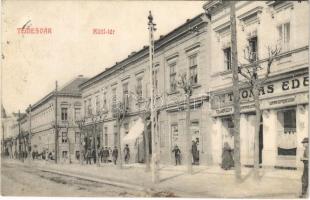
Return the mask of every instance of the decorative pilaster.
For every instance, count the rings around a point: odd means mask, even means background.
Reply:
[[[221,163],[222,147],[222,123],[221,118],[217,117],[212,120],[213,123],[212,124],[211,138],[212,142],[212,150],[213,164],[216,165],[220,164]]]
[[[240,153],[241,165],[245,165],[247,161],[248,157],[248,145],[249,147],[248,140],[247,123],[246,115],[245,114],[241,114],[240,119]]]
[[[303,162],[300,161],[300,159],[303,155],[304,151],[304,148],[301,142],[305,137],[308,137],[309,126],[308,123],[308,112],[309,106],[307,105],[299,105],[297,106],[296,115],[296,125],[297,143],[296,162],[297,169],[298,168],[303,168]]]
[[[277,119],[277,112],[274,110],[265,110],[263,113],[263,155],[262,162],[263,166],[272,166],[272,167],[276,165],[277,155],[277,124],[278,126]]]

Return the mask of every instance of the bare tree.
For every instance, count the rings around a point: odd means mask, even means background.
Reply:
[[[137,97],[137,102],[139,105],[139,116],[143,119],[144,125],[143,137],[144,151],[144,160],[146,165],[145,166],[145,171],[148,172],[149,172],[151,168],[150,165],[150,150],[149,146],[150,142],[149,140],[148,125],[150,122],[151,113],[150,112],[150,98],[143,99],[141,94],[142,90],[139,90],[143,88],[139,88],[137,87],[136,86],[134,95]],[[144,109],[140,110],[140,108],[143,103],[145,104]]]
[[[177,83],[178,87],[182,89],[184,92],[186,100],[186,130],[185,128],[186,134],[186,151],[187,165],[187,169],[189,174],[192,174],[192,162],[191,147],[191,143],[192,137],[191,139],[190,124],[190,98],[192,95],[193,87],[191,79],[189,77],[188,78],[186,73],[182,73],[181,75],[180,73],[179,79]]]
[[[150,152],[149,145],[149,137],[148,128],[148,124],[150,121],[150,112],[145,111],[142,115],[142,116],[144,123],[143,142],[144,141],[144,158],[146,166],[145,171],[148,172],[150,171],[150,157],[149,150]]]
[[[126,106],[125,102],[120,102],[114,106],[118,106],[115,108],[114,109],[115,115],[114,115],[116,118],[117,129],[118,139],[118,143],[119,161],[119,168],[123,169],[122,155],[121,138],[121,132],[120,130],[126,116],[127,112],[127,104]]]
[[[271,69],[272,64],[281,51],[281,49],[277,45],[273,48],[269,46],[267,47],[268,53],[268,57],[266,60],[267,64],[264,68],[263,64],[265,62],[258,60],[257,52],[253,51],[249,45],[244,50],[244,58],[249,64],[239,66],[238,69],[239,74],[245,78],[246,82],[245,82],[250,88],[251,92],[253,92],[254,103],[255,107],[256,119],[255,127],[254,144],[254,177],[257,181],[259,177],[259,132],[261,116],[261,113],[259,97],[259,93],[264,84],[269,77]],[[264,73],[265,67],[266,69]]]

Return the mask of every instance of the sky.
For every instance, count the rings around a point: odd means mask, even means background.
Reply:
[[[148,45],[148,39],[147,18],[149,10],[151,10],[157,27],[155,34],[155,39],[166,34],[189,19],[203,12],[202,6],[204,2],[200,1],[114,1],[58,1],[43,1],[38,0],[28,1],[11,1],[3,0],[2,5],[2,34],[1,38],[2,56],[1,64],[2,70],[2,102],[7,113],[16,112],[20,109],[22,113],[29,105],[35,103],[55,88],[56,79],[60,87],[80,74],[90,78],[103,71],[106,67],[110,67],[127,57],[131,52],[140,50],[144,45]],[[16,28],[21,28],[26,22],[28,27],[37,28],[51,28],[51,34],[19,34]],[[102,29],[114,29],[114,35],[99,35],[93,34],[93,28]]]

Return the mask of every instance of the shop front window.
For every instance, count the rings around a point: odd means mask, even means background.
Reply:
[[[198,146],[199,144],[200,138],[200,134],[199,121],[193,121],[191,122],[191,126],[190,130],[191,128],[192,141],[195,141]]]
[[[278,119],[278,140],[277,138],[278,144],[278,155],[283,156],[296,156],[297,143],[296,132],[296,110],[294,109],[288,109],[290,110],[278,111],[277,117]]]

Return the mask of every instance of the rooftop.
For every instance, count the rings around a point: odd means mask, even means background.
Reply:
[[[71,80],[58,90],[57,95],[62,95],[77,96],[81,96],[81,92],[78,86],[88,80],[88,78],[86,78],[81,75],[79,75],[79,76]],[[54,96],[54,90],[53,90],[44,97],[31,106],[31,109],[35,109],[42,104]],[[26,111],[29,112],[29,108],[28,107]]]

